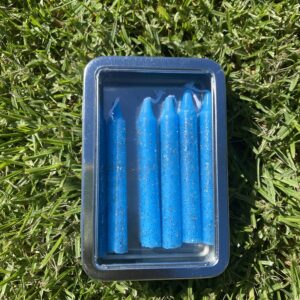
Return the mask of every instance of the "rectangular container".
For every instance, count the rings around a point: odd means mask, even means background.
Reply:
[[[82,206],[81,221],[82,261],[85,272],[92,278],[104,280],[140,280],[204,278],[216,276],[223,272],[229,261],[229,236],[227,171],[226,95],[224,73],[218,64],[208,59],[188,58],[118,57],[101,57],[93,60],[86,66],[84,76],[82,180]],[[143,101],[147,97],[152,97],[152,107],[157,126],[158,141],[157,150],[157,158],[159,189],[158,201],[160,210],[164,207],[161,203],[161,186],[166,183],[160,181],[162,177],[159,134],[162,103],[168,95],[175,95],[174,105],[178,116],[183,109],[183,95],[187,90],[192,96],[197,118],[198,134],[196,140],[199,159],[194,159],[200,174],[180,178],[181,192],[185,184],[187,197],[191,191],[189,183],[193,176],[212,184],[210,189],[201,181],[199,203],[201,210],[201,220],[207,224],[197,225],[202,233],[203,241],[185,243],[170,249],[166,246],[150,247],[143,247],[141,243],[141,227],[145,217],[141,218],[141,202],[142,196],[139,187],[141,177],[139,164],[137,122]],[[123,143],[114,143],[110,137],[115,131],[108,119],[113,116],[116,103],[122,114],[122,124],[126,126],[126,136]],[[117,160],[113,157],[114,149],[121,145],[125,151],[126,163],[122,178],[126,177],[126,186],[114,179],[111,167]],[[114,244],[111,227],[118,223],[122,231],[116,230],[115,239],[120,239],[119,233],[126,240],[122,247],[115,246],[115,252],[108,249],[107,243]],[[189,151],[189,141],[184,147],[181,139],[184,134],[184,127],[179,127],[178,132],[181,144],[179,148],[181,173],[187,174],[182,156],[185,150]],[[126,197],[126,209],[115,206],[115,193]],[[204,99],[208,99],[212,111],[204,117],[201,116]],[[191,219],[186,219],[187,213],[185,208],[180,222],[185,222],[188,236]],[[212,163],[205,163],[202,152],[210,145],[210,151],[206,152],[206,157],[211,157]],[[187,134],[191,133],[188,121],[180,119],[179,126],[186,126]],[[165,216],[168,223],[168,212],[160,211],[159,221]],[[205,231],[211,225],[209,238],[204,238]],[[200,136],[202,128],[206,128],[210,134]],[[108,224],[107,218],[116,218]],[[183,192],[179,194],[183,205]],[[159,235],[161,223],[156,227]],[[121,214],[124,219],[118,219]],[[201,198],[206,199],[202,204]]]

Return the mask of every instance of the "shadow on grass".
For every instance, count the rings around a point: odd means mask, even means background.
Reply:
[[[159,281],[135,283],[151,297],[170,297],[181,298],[185,296],[189,299],[190,294],[197,300],[200,296],[208,296],[214,292],[221,300],[226,294],[235,295],[242,292],[248,296],[253,287],[255,273],[251,267],[257,254],[256,245],[252,244],[249,248],[249,235],[252,235],[252,241],[257,238],[251,228],[251,208],[255,206],[255,184],[257,176],[256,171],[256,161],[253,152],[253,147],[257,145],[258,141],[258,137],[251,133],[251,128],[254,128],[254,115],[253,110],[248,102],[239,100],[239,95],[233,92],[230,88],[227,90],[228,147],[229,189],[230,229],[230,262],[225,272],[219,276],[215,278],[196,280],[166,281]]]

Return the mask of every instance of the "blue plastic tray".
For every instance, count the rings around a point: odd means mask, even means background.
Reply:
[[[82,260],[84,269],[90,277],[105,280],[133,280],[201,278],[217,276],[226,268],[229,258],[229,236],[227,170],[226,95],[224,73],[218,64],[208,59],[186,58],[116,57],[101,57],[93,60],[86,66],[84,77],[82,185],[82,211],[81,218]],[[165,123],[162,114],[164,100],[170,95],[178,118],[178,129],[172,131],[177,125],[177,117],[173,114],[175,120]],[[139,125],[138,119],[141,118],[141,108],[147,97],[151,98],[152,119]],[[172,141],[178,137],[178,164],[165,146],[166,137],[170,137],[169,141],[177,149],[177,144]],[[151,162],[151,147],[156,147],[157,164],[151,174],[147,174],[147,163]],[[195,111],[191,116],[185,112],[184,97],[191,97]],[[148,133],[154,133],[157,145],[153,145],[152,135]],[[177,205],[174,214],[172,198]],[[180,176],[179,185],[176,185],[176,176]],[[155,186],[155,191],[151,190],[150,186]],[[153,126],[144,128],[138,126]]]

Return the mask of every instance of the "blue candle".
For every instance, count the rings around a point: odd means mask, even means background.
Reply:
[[[201,242],[201,215],[199,171],[198,131],[197,116],[194,106],[192,95],[190,91],[185,91],[181,103],[179,111],[180,137],[180,153],[181,175],[182,205],[182,227],[183,243],[197,243]]]
[[[158,155],[157,148],[157,121],[152,110],[152,98],[146,98],[143,102],[141,108],[136,124],[137,136],[137,149],[138,171],[139,206],[140,241],[142,246],[150,248],[161,247],[161,217],[160,212],[159,189]]]
[[[179,247],[182,243],[181,205],[180,173],[179,140],[179,125],[178,116],[175,110],[174,104],[175,98],[174,96],[168,96],[163,103],[160,121],[160,138],[161,160],[161,186],[162,220],[162,246],[167,249]]]
[[[105,141],[106,133],[106,126],[102,109],[99,119],[99,178],[99,185],[98,220],[98,254],[101,258],[106,254],[107,248],[107,202],[105,197],[106,189],[106,165],[105,167],[106,149]]]
[[[108,147],[107,159],[108,161],[107,183],[108,190],[107,209],[108,234],[107,232],[108,244],[108,252],[121,254],[128,252],[127,229],[127,189],[126,166],[126,128],[124,119],[123,119],[119,103],[116,100],[109,114],[108,123],[108,129],[107,133]]]
[[[210,245],[214,245],[215,234],[214,225],[214,206],[213,183],[213,160],[212,127],[212,104],[211,93],[208,91],[205,92],[202,103],[199,117],[200,139],[200,177],[202,212],[202,234],[203,242]]]

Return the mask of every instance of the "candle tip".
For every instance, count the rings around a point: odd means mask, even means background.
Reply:
[[[152,104],[152,98],[150,97],[146,97],[143,101],[140,112],[140,115],[153,115]]]
[[[174,112],[175,114],[175,103],[176,99],[174,95],[170,95],[166,97],[162,105],[162,114],[170,113]]]
[[[186,90],[183,95],[181,103],[180,110],[184,110],[193,111],[194,109],[193,96],[191,92],[192,91]]]

